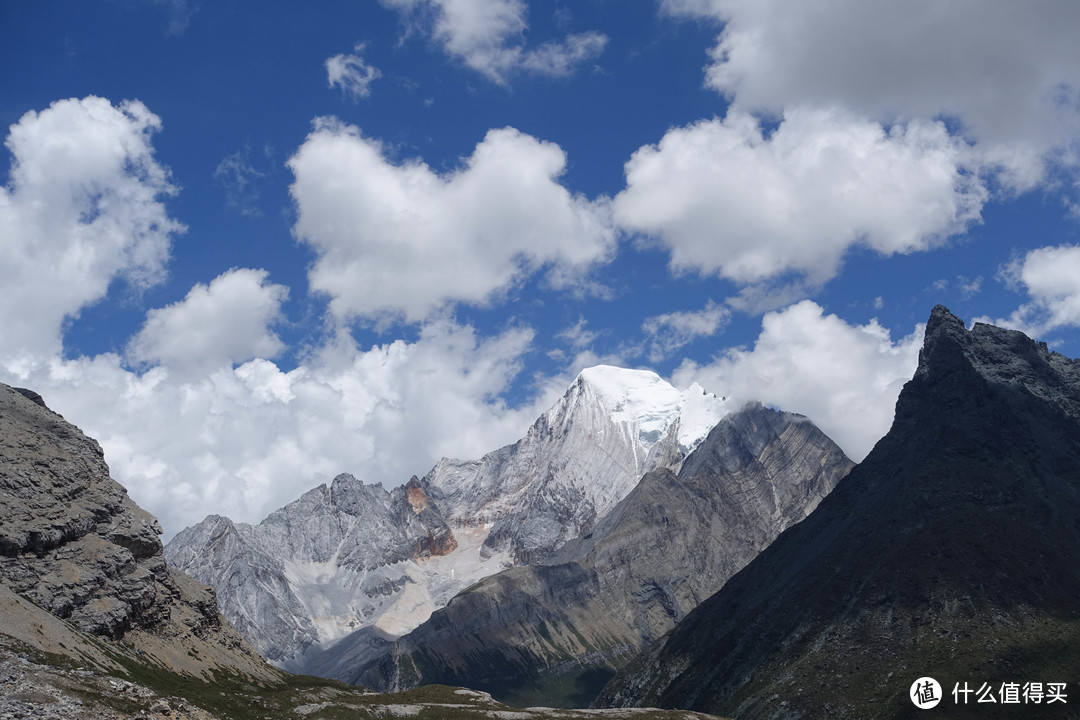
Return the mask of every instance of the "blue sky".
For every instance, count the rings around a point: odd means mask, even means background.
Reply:
[[[887,429],[898,390],[914,369],[923,321],[939,301],[961,316],[1020,328],[1070,357],[1080,356],[1080,52],[1074,40],[1080,9],[1072,0],[1039,0],[1019,14],[1006,2],[917,3],[900,8],[880,0],[662,0],[632,3],[501,0],[355,0],[309,4],[130,0],[43,3],[18,0],[0,6],[0,113],[9,165],[1,200],[0,380],[42,391],[50,405],[100,440],[115,477],[173,533],[213,511],[251,522],[340,470],[392,486],[424,472],[441,456],[474,457],[516,438],[583,367],[601,362],[653,369],[682,388],[696,380],[710,391],[806,413],[858,460]]]

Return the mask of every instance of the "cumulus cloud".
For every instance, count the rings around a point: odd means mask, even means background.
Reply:
[[[837,275],[845,252],[854,245],[865,246],[886,255],[930,249],[978,220],[988,193],[977,175],[967,170],[967,145],[950,136],[943,123],[914,121],[886,129],[878,123],[823,110],[790,109],[778,127],[767,137],[757,119],[739,112],[668,131],[658,144],[640,148],[626,164],[626,187],[613,201],[614,218],[624,228],[649,236],[670,251],[673,271],[718,275],[745,286],[793,275],[811,285],[822,283]]]
[[[288,163],[296,178],[290,190],[298,212],[293,234],[315,250],[317,257],[308,274],[311,289],[330,295],[330,309],[337,318],[399,316],[410,322],[421,321],[449,303],[485,304],[532,273],[546,269],[546,280],[556,288],[576,287],[590,268],[611,258],[616,239],[606,201],[590,201],[567,190],[558,180],[566,165],[566,156],[556,144],[543,142],[511,128],[490,131],[457,170],[440,175],[418,159],[394,163],[381,143],[362,136],[358,128],[323,119]]]
[[[730,396],[741,402],[754,400],[806,415],[858,462],[890,428],[899,391],[916,369],[925,326],[918,326],[910,335],[894,342],[888,330],[873,320],[864,325],[851,325],[835,315],[828,315],[814,302],[807,300],[763,316],[761,332],[752,349],[731,349],[705,365],[686,360],[673,375],[676,386],[684,387],[695,381],[715,393]]]
[[[180,377],[165,365],[133,373],[116,354],[40,362],[21,377],[2,372],[4,381],[34,387],[49,404],[101,442],[113,476],[126,485],[134,498],[160,518],[169,536],[213,511],[244,521],[256,521],[315,485],[348,470],[367,482],[396,485],[426,471],[443,455],[472,458],[517,439],[554,396],[558,383],[540,386],[536,401],[514,410],[498,398],[519,373],[534,336],[529,328],[513,328],[493,337],[481,338],[472,328],[442,321],[424,325],[417,339],[361,348],[347,335],[339,335],[296,368],[287,372],[268,359],[255,358],[233,368],[228,357],[219,356],[218,367],[193,377]],[[163,311],[187,312],[213,294],[223,298],[213,282],[177,306]],[[236,281],[245,276],[236,272],[222,277]]]
[[[1015,260],[1002,269],[1001,276],[1014,288],[1026,292],[1030,301],[1023,304],[1008,318],[999,319],[994,323],[1021,330],[1034,338],[1059,328],[1080,326],[1080,245],[1061,245],[1040,248],[1030,251],[1023,257]]]
[[[649,317],[643,323],[642,328],[650,339],[649,358],[651,362],[659,362],[697,338],[714,335],[726,325],[730,319],[730,311],[710,300],[700,311],[678,311]]]
[[[724,24],[706,70],[706,84],[731,97],[739,110],[779,113],[791,105],[840,106],[852,112],[890,122],[915,117],[931,118],[944,115],[959,119],[967,132],[981,141],[1013,146],[1034,143],[1044,149],[1076,136],[1080,127],[1080,45],[1075,40],[1075,28],[1080,26],[1080,4],[1052,0],[1035,0],[1021,6],[966,0],[944,3],[927,0],[899,4],[885,0],[831,0],[809,3],[798,0],[663,0],[662,9],[671,15],[714,19]]]
[[[339,87],[345,95],[354,101],[369,97],[371,93],[370,85],[382,75],[381,71],[363,60],[362,54],[366,46],[363,42],[356,45],[352,54],[339,54],[327,59],[325,65],[327,72],[329,88]]]
[[[215,278],[209,285],[196,284],[183,300],[163,308],[149,311],[144,325],[128,346],[128,356],[135,361],[160,365],[182,374],[202,374],[256,358],[272,358],[285,348],[270,326],[281,320],[281,304],[288,296],[287,288],[267,282],[268,271],[253,269],[233,269]]]
[[[140,289],[163,280],[172,237],[185,228],[169,217],[161,199],[176,192],[165,169],[155,161],[151,140],[162,122],[139,101],[125,102],[117,106],[99,97],[58,101],[42,112],[27,112],[11,129],[5,143],[13,158],[8,184],[0,190],[0,285],[4,286],[0,298],[0,364],[17,365],[33,357],[59,353],[63,323],[88,305],[104,297],[112,281],[121,278]]]
[[[414,20],[421,16],[420,25],[431,24],[431,34],[447,53],[497,83],[506,84],[510,75],[520,71],[556,77],[570,75],[577,66],[600,55],[607,42],[606,36],[593,31],[569,35],[561,42],[550,42],[533,49],[525,49],[523,37],[528,27],[528,8],[523,0],[379,0],[386,7],[391,8]]]

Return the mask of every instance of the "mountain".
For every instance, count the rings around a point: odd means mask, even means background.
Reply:
[[[725,400],[706,393],[696,384],[682,393],[652,372],[599,366],[583,370],[561,399],[536,421],[522,440],[491,453],[478,462],[440,461],[422,482],[453,524],[471,527],[492,526],[484,544],[485,552],[507,551],[515,564],[527,564],[545,557],[567,541],[581,535],[629,493],[645,472],[665,466],[677,470],[686,454],[699,444],[728,409]]]
[[[925,675],[939,681],[944,698],[938,710],[951,717],[1049,717],[1065,717],[1067,708],[1002,703],[1012,688],[1019,693],[1026,683],[1065,683],[1069,703],[1075,699],[1080,666],[1080,365],[1017,332],[977,323],[970,329],[940,305],[930,316],[917,371],[900,395],[892,429],[807,519],[786,531],[772,545],[615,678],[604,690],[596,705],[656,705],[728,713],[740,718],[901,718],[922,716],[908,696],[914,682]],[[977,703],[985,683],[997,704]]]
[[[648,472],[627,496],[585,536],[567,543],[543,563],[518,567],[487,578],[458,595],[422,625],[378,654],[356,652],[371,641],[366,635],[345,639],[314,659],[308,668],[317,674],[390,691],[431,683],[467,685],[515,705],[554,704],[569,707],[587,705],[619,666],[674,625],[770,543],[783,529],[804,518],[853,466],[841,450],[805,417],[752,405],[724,417],[686,459],[678,476],[667,468]]]
[[[361,629],[373,648],[416,628],[460,591],[495,572],[545,558],[568,541],[586,532],[632,490],[644,472],[654,468],[676,468],[727,411],[727,402],[694,386],[682,393],[651,372],[600,366],[583,371],[560,399],[531,426],[524,438],[474,461],[442,459],[425,477],[389,491],[345,475],[315,489],[253,526],[214,515],[176,535],[165,549],[169,562],[216,589],[222,611],[265,656],[288,669],[303,670],[313,652]]]
[[[268,665],[217,612],[214,593],[164,563],[156,519],[138,507],[109,475],[100,446],[47,407],[36,392],[0,386],[0,717],[42,720],[113,720],[154,717],[188,720],[259,718],[376,718],[397,717],[474,719],[510,716],[524,720],[597,718],[597,711],[512,710],[483,693],[460,688],[426,687],[401,695],[384,695],[330,681],[290,675]],[[410,510],[415,516],[396,528],[430,550],[444,536],[422,508]],[[378,495],[343,481],[337,503],[352,510]],[[641,720],[664,720],[669,712],[640,711]],[[626,718],[623,711],[606,711],[598,717]],[[414,503],[424,503],[406,488]]]

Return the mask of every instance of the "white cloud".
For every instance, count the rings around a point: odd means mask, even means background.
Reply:
[[[268,274],[266,270],[232,269],[214,279],[209,285],[196,284],[183,300],[163,308],[148,311],[145,325],[129,344],[128,355],[135,361],[161,365],[184,375],[202,374],[257,358],[272,358],[284,349],[280,340],[268,327],[281,320],[281,306],[288,294],[287,288],[267,282]]]
[[[729,310],[709,300],[705,307],[698,311],[681,311],[662,314],[647,318],[641,327],[650,338],[651,347],[649,357],[651,362],[659,362],[697,338],[714,335],[728,323],[731,314]]]
[[[626,164],[627,187],[612,201],[616,221],[625,229],[647,234],[671,252],[671,269],[718,275],[749,286],[794,274],[813,286],[837,275],[845,251],[859,244],[886,255],[930,249],[978,220],[987,192],[977,177],[966,170],[967,146],[951,137],[941,123],[915,121],[886,130],[879,124],[834,112],[792,109],[768,138],[756,119],[733,111],[723,120],[709,120],[670,130],[657,145],[641,147]]]
[[[893,343],[887,330],[873,320],[864,325],[850,325],[835,315],[826,315],[819,305],[806,300],[778,312],[765,314],[761,332],[752,350],[733,348],[704,366],[687,360],[674,374],[674,384],[683,388],[695,381],[715,393],[730,396],[741,402],[755,400],[806,415],[858,462],[890,428],[899,391],[916,370],[924,329],[921,325],[906,337]]]
[[[342,334],[290,373],[259,357],[233,368],[228,358],[219,357],[219,366],[195,377],[181,377],[166,367],[154,367],[141,373],[131,372],[113,353],[70,360],[41,360],[20,377],[0,370],[4,382],[29,386],[42,393],[48,404],[102,443],[113,476],[126,486],[136,501],[158,516],[169,535],[215,511],[243,521],[256,521],[315,485],[347,470],[365,481],[394,486],[428,470],[442,455],[473,458],[518,438],[569,379],[561,378],[540,387],[536,402],[511,410],[499,397],[519,373],[534,336],[529,328],[514,328],[492,338],[481,338],[473,329],[442,321],[424,325],[416,342],[399,341],[364,349]]]
[[[977,0],[894,2],[886,0],[664,0],[662,7],[668,14],[712,18],[724,24],[706,70],[707,84],[733,98],[737,109],[778,113],[793,105],[838,106],[858,114],[889,122],[911,118],[956,117],[977,140],[1008,146],[1033,144],[1040,151],[1077,136],[1080,126],[1080,43],[1076,43],[1075,30],[1080,24],[1080,4],[1059,0],[1035,0],[1021,5]]]
[[[576,66],[601,54],[607,42],[607,37],[594,31],[568,35],[563,41],[546,43],[535,49],[525,49],[523,37],[528,27],[528,8],[523,0],[380,0],[383,6],[397,10],[410,19],[422,14],[430,19],[432,35],[448,54],[497,83],[505,84],[514,72],[523,71],[556,77],[570,75]]]
[[[0,189],[0,284],[4,288],[0,296],[0,364],[18,365],[33,357],[57,353],[61,345],[61,328],[66,319],[76,317],[82,308],[103,298],[114,279],[123,278],[139,289],[163,280],[172,236],[185,228],[168,216],[160,198],[175,193],[166,170],[154,160],[151,137],[161,126],[160,120],[137,100],[114,107],[108,100],[96,97],[58,101],[42,112],[27,112],[11,129],[5,143],[14,158],[7,186]]]
[[[1002,276],[1013,287],[1025,290],[1031,301],[1021,305],[1009,318],[999,319],[994,323],[1021,330],[1034,338],[1058,328],[1080,326],[1080,246],[1062,245],[1039,248],[1028,252],[1025,256],[1014,261],[1003,269]]]
[[[570,192],[557,181],[566,166],[566,156],[557,145],[540,141],[511,128],[490,131],[459,169],[439,176],[419,159],[393,163],[380,142],[363,137],[357,128],[323,119],[288,163],[296,178],[290,190],[299,213],[293,234],[314,249],[318,257],[308,273],[311,289],[329,294],[335,317],[400,315],[410,322],[421,321],[449,303],[485,304],[532,273],[547,269],[546,278],[553,287],[577,286],[590,268],[610,258],[615,248],[615,235],[605,201],[591,202]]]
[[[365,46],[364,42],[356,45],[352,54],[339,54],[327,59],[325,63],[329,87],[339,87],[345,95],[355,102],[359,99],[369,97],[371,93],[370,87],[373,82],[382,76],[381,70],[365,62],[362,56]]]
[[[533,73],[555,77],[564,77],[570,75],[577,66],[600,55],[606,46],[608,39],[605,35],[593,31],[570,34],[562,42],[547,42],[534,49],[515,54],[516,61],[524,69]]]

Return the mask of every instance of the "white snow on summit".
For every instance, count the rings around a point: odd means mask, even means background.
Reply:
[[[611,411],[611,420],[616,423],[628,422],[636,425],[638,441],[646,452],[669,431],[672,422],[679,421],[678,444],[684,455],[693,450],[729,410],[726,400],[707,393],[696,383],[686,390],[681,392],[652,371],[627,369],[608,365],[599,365],[581,371],[579,378],[594,388]]]

